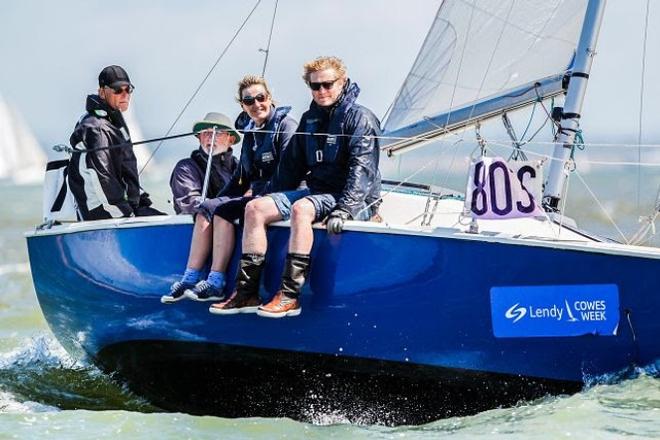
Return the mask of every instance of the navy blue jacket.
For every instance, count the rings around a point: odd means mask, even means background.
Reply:
[[[298,123],[288,115],[291,107],[274,107],[269,120],[261,127],[256,127],[254,121],[250,120],[244,130],[239,165],[231,179],[218,196],[223,197],[239,197],[244,195],[248,189],[252,189],[252,195],[262,195],[267,184],[273,175],[282,156],[292,138]]]
[[[176,165],[170,178],[170,186],[172,191],[174,208],[177,214],[193,214],[197,212],[202,198],[202,191],[206,170],[206,166],[200,166],[199,161],[192,157],[196,155],[204,162],[209,159],[201,146],[191,157],[180,160]],[[214,197],[229,181],[237,168],[238,161],[232,154],[232,148],[225,152],[213,156],[211,164],[211,177],[217,176],[219,188],[215,192],[210,183],[207,191],[207,197]]]
[[[329,108],[322,108],[312,101],[309,110],[303,114],[295,137],[280,163],[273,185],[275,191],[284,191],[295,189],[304,178],[313,194],[330,193],[338,196],[337,207],[346,211],[353,217],[367,204],[374,202],[379,199],[381,186],[378,166],[380,149],[378,136],[380,136],[380,122],[370,110],[356,103],[360,90],[356,84],[349,81],[342,95],[336,104]]]

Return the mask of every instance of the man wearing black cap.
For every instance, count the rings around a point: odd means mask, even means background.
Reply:
[[[132,216],[159,215],[163,213],[151,207],[151,202],[147,193],[141,192],[136,160],[127,126],[121,113],[128,109],[132,92],[134,88],[125,70],[119,66],[113,65],[104,68],[100,73],[98,95],[88,95],[86,103],[86,112],[78,122],[70,139],[70,143],[74,150],[68,168],[68,182],[75,199],[80,217],[84,220],[93,220]]]

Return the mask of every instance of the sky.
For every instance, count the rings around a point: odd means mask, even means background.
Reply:
[[[96,91],[98,72],[108,64],[124,65],[136,87],[132,105],[145,137],[162,137],[255,4],[257,0],[116,0],[112,2],[60,0],[4,0],[0,1],[0,96],[16,107],[44,146],[67,142],[74,125],[83,112],[86,95]],[[292,106],[297,117],[307,108],[311,95],[300,77],[303,63],[320,55],[337,55],[347,63],[350,77],[362,87],[360,102],[382,117],[411,66],[441,0],[325,0],[279,0],[266,75],[277,102]],[[637,141],[644,23],[646,0],[609,0],[583,111],[582,127],[594,139],[633,142]],[[240,111],[235,99],[237,81],[246,73],[261,73],[264,55],[259,49],[266,47],[275,0],[262,0],[246,25],[172,132],[184,133],[207,112],[220,111],[233,117]],[[644,143],[660,142],[660,42],[660,0],[651,0],[642,137]],[[177,154],[177,144],[168,142],[166,155]],[[178,141],[184,151],[189,151],[191,141]]]

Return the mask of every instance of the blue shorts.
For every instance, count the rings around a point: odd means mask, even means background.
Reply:
[[[315,215],[314,222],[320,221],[327,217],[336,206],[339,198],[339,194],[311,194],[310,190],[306,188],[304,189],[270,194],[267,196],[272,198],[283,220],[290,220],[292,205],[299,200],[305,198],[311,202],[315,209]],[[358,220],[367,221],[371,216],[371,209],[362,209],[354,220]]]

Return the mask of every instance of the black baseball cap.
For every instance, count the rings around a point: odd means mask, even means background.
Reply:
[[[104,68],[99,75],[98,79],[99,81],[99,87],[120,87],[126,85],[133,86],[127,73],[121,66],[115,65],[111,65]]]

